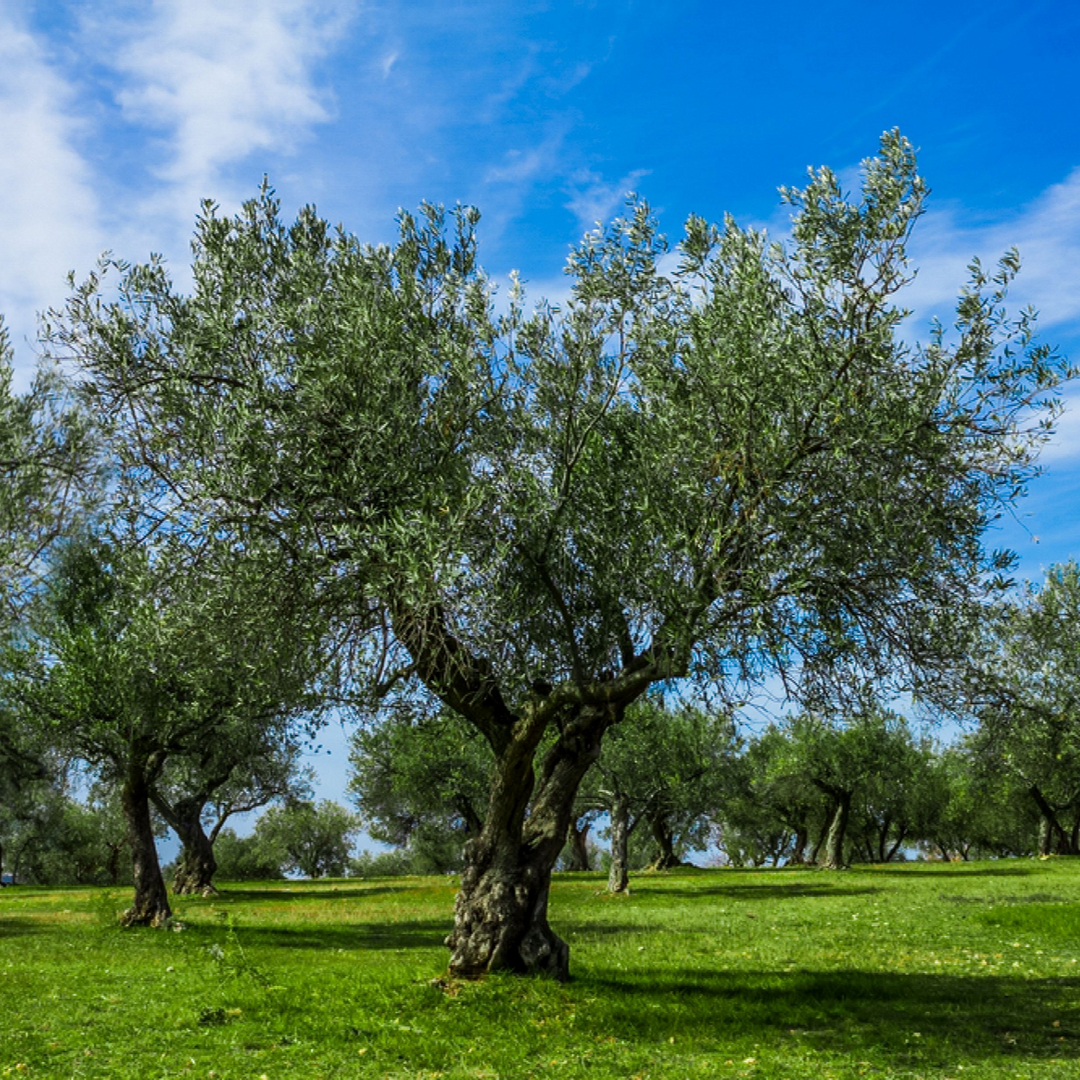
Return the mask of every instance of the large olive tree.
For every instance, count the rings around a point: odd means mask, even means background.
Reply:
[[[208,205],[195,233],[192,292],[176,290],[161,263],[120,269],[119,299],[106,301],[97,277],[78,290],[54,322],[53,350],[77,361],[102,414],[138,433],[124,445],[159,485],[158,511],[213,530],[256,529],[321,561],[321,575],[351,588],[355,623],[370,632],[356,650],[383,694],[429,694],[467,719],[488,741],[496,760],[482,834],[470,843],[450,943],[452,971],[466,976],[497,968],[568,975],[568,947],[547,924],[550,873],[566,837],[578,784],[629,705],[655,683],[691,678],[720,687],[777,667],[807,689],[856,667],[899,678],[940,655],[958,605],[982,598],[1009,560],[983,549],[983,531],[1022,491],[1065,364],[1032,341],[1030,319],[1007,320],[1000,305],[1017,260],[1010,254],[992,277],[975,264],[951,334],[935,333],[924,347],[905,343],[895,296],[910,277],[904,247],[926,195],[908,142],[891,132],[864,167],[861,197],[849,200],[826,168],[783,196],[794,212],[791,241],[781,247],[752,230],[690,218],[673,271],[659,269],[666,247],[645,204],[632,203],[626,218],[586,236],[570,257],[571,298],[526,316],[515,288],[507,316],[494,317],[489,283],[476,265],[475,211],[459,210],[448,238],[440,210],[402,216],[399,244],[369,248],[305,210],[288,226],[267,191],[230,219]]]

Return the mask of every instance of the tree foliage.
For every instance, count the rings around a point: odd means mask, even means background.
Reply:
[[[340,805],[329,800],[322,800],[317,804],[310,801],[297,801],[270,808],[261,816],[256,826],[255,839],[264,858],[275,857],[278,865],[286,871],[296,871],[306,877],[343,876],[348,872],[353,845],[360,826],[356,818]]]

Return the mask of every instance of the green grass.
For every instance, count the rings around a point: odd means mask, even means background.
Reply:
[[[1080,862],[1053,860],[870,868],[844,872],[691,870],[635,878],[629,897],[607,897],[600,875],[564,875],[556,880],[551,907],[552,925],[571,942],[573,980],[566,986],[532,978],[494,977],[478,983],[446,983],[443,938],[450,927],[454,882],[428,878],[227,886],[219,897],[179,901],[183,932],[118,930],[113,915],[128,899],[122,890],[10,888],[0,892],[0,1077],[216,1078],[231,1080],[338,1077],[449,1078],[753,1077],[764,1080],[888,1077],[927,1078],[1080,1077]]]

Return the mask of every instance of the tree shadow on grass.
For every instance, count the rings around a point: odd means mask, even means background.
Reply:
[[[18,936],[43,932],[44,928],[30,919],[5,919],[0,919],[0,937]]]
[[[887,868],[881,864],[859,864],[851,868],[852,872],[870,873],[875,876],[882,875],[914,877],[931,877],[935,878],[958,877],[973,879],[984,877],[1006,877],[1029,876],[1036,872],[1036,868],[1024,866],[1010,867],[972,867],[968,869],[942,869],[933,864],[920,866],[909,864],[905,864]]]
[[[1028,979],[999,976],[963,976],[868,972],[856,970],[826,971],[684,972],[654,968],[617,975],[594,969],[575,976],[575,983],[605,996],[604,1022],[615,1037],[664,1043],[676,1025],[681,1038],[694,1037],[703,1049],[713,1040],[730,1045],[733,1038],[832,1053],[847,1053],[895,1068],[944,1067],[963,1060],[1052,1058],[1075,1060],[1080,1058],[1080,977]]]
[[[416,885],[403,885],[397,886],[383,885],[364,888],[360,886],[330,887],[311,887],[303,886],[295,888],[269,886],[261,889],[248,887],[235,888],[225,884],[217,893],[208,899],[211,904],[234,901],[266,901],[279,903],[352,900],[372,898],[376,896],[416,891]]]
[[[652,897],[680,896],[709,898],[724,897],[735,900],[742,899],[757,901],[764,900],[813,897],[847,897],[876,894],[882,892],[882,888],[871,886],[846,886],[829,882],[814,883],[766,884],[748,884],[712,885],[695,888],[665,887],[652,887],[632,881],[631,894],[648,895]]]

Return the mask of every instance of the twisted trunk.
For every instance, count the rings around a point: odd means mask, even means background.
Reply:
[[[566,870],[574,872],[589,871],[591,868],[587,840],[591,827],[591,821],[586,818],[580,828],[578,821],[571,820],[568,832],[568,841],[569,851],[566,861]]]
[[[205,804],[200,798],[192,798],[178,801],[169,824],[173,827],[181,841],[182,846],[172,884],[173,892],[179,895],[186,894],[211,895],[217,891],[211,883],[217,866],[213,851],[213,846],[202,825],[201,814]]]
[[[477,977],[494,970],[544,974],[565,981],[569,976],[569,947],[548,925],[547,913],[551,874],[573,818],[574,801],[580,781],[599,754],[602,732],[613,721],[607,710],[583,709],[568,723],[545,758],[537,781],[534,769],[535,748],[541,734],[522,725],[497,756],[486,820],[479,836],[466,844],[466,866],[455,905],[455,926],[445,942],[451,950],[450,973],[462,977]]]
[[[662,812],[658,811],[650,816],[649,821],[650,830],[657,846],[650,867],[655,870],[662,870],[676,868],[683,864],[675,852],[674,845],[674,835],[667,819]]]
[[[122,793],[122,808],[127,825],[133,863],[134,891],[133,905],[123,914],[122,921],[125,926],[143,925],[161,927],[172,915],[158,857],[151,821],[148,771],[151,767],[145,756],[133,751],[129,756]]]
[[[1057,843],[1057,853],[1064,855],[1077,855],[1077,849],[1070,836],[1061,825],[1055,808],[1048,802],[1038,785],[1032,785],[1028,790],[1042,815],[1039,840],[1039,855],[1049,855],[1052,851],[1054,839]]]
[[[807,860],[805,851],[808,841],[808,828],[804,825],[797,827],[794,836],[791,853],[788,860],[788,865],[805,865]]]

